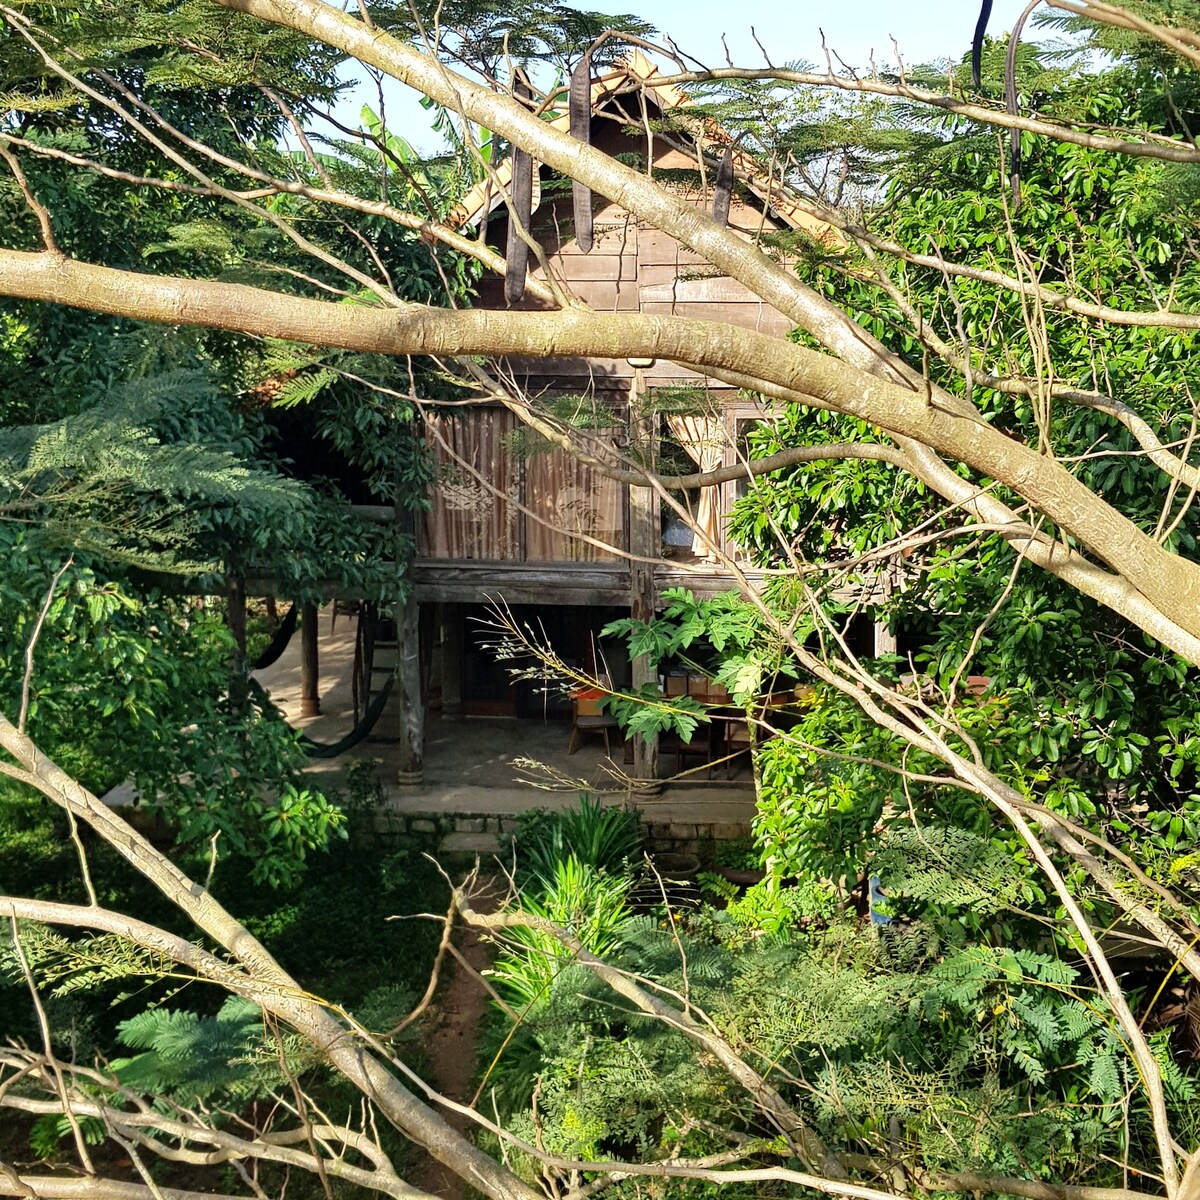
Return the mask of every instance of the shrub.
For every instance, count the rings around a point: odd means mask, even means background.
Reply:
[[[580,864],[601,872],[625,871],[640,848],[641,840],[640,820],[635,810],[606,805],[583,794],[577,808],[555,811],[539,809],[521,815],[515,839],[518,871],[524,876],[552,877],[558,864],[572,857]]]
[[[629,874],[609,874],[571,854],[554,862],[550,870],[531,879],[521,891],[521,908],[551,922],[577,937],[584,947],[601,958],[614,952],[620,944],[620,929],[630,915],[627,902],[630,885]],[[549,933],[524,926],[506,931],[510,947],[498,955],[493,972],[499,992],[519,1012],[541,1003],[557,974],[574,959],[570,950]]]

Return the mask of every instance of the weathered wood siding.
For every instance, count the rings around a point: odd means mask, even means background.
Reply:
[[[535,266],[534,277],[544,278],[548,270],[570,292],[598,311],[671,315],[724,323],[781,336],[792,324],[740,283],[718,273],[674,238],[639,221],[627,211],[597,196],[594,202],[594,249],[583,254],[572,234],[573,216],[570,192],[544,174],[542,200],[531,225],[547,264]],[[725,411],[730,446],[724,462],[733,463],[738,419],[749,414],[746,403],[735,404],[731,388],[663,359],[638,372],[619,355],[611,358],[509,358],[504,365],[518,384],[534,395],[588,393],[621,412],[635,390],[676,385],[701,385],[713,392],[713,411]],[[498,566],[494,583],[504,582],[522,596],[553,595],[566,603],[613,603],[628,598],[628,572],[624,569],[568,569],[560,561],[534,573]],[[592,144],[612,154],[646,153],[647,142],[636,99],[627,96],[611,102],[593,116]],[[711,207],[712,171],[702,182],[696,160],[654,135],[650,170],[680,195],[698,206]],[[418,594],[427,599],[466,600],[471,589],[485,588],[480,569],[474,566],[456,576],[431,561],[448,556],[432,549],[428,538],[421,551],[429,566],[418,566]],[[781,228],[758,203],[735,191],[730,210],[730,227],[750,240]],[[503,280],[488,278],[481,283],[476,303],[480,307],[504,309]],[[487,242],[503,248],[507,233],[507,211],[502,204],[487,217]],[[529,562],[523,534],[498,561]],[[697,583],[706,591],[730,586],[729,578],[711,570]],[[736,485],[723,486],[719,509],[723,514],[736,497]],[[661,579],[680,583],[684,570],[665,563]],[[535,311],[543,306],[527,295],[514,307]],[[577,559],[601,559],[609,556],[593,549]],[[434,494],[435,513],[445,501]],[[510,480],[500,491],[520,488]],[[628,530],[623,531],[622,549],[628,546]],[[470,422],[469,412],[457,419]],[[535,506],[547,507],[542,496]]]
[[[793,323],[763,302],[741,283],[715,273],[700,257],[669,235],[640,222],[625,210],[596,197],[594,250],[584,255],[571,235],[572,219],[570,196],[566,191],[543,191],[543,201],[533,218],[533,230],[546,255],[548,268],[573,294],[598,311],[672,315],[719,322],[772,334],[787,333]],[[520,382],[534,390],[581,390],[587,387],[630,387],[635,373],[623,357],[594,359],[510,359],[507,363]],[[675,192],[698,206],[711,207],[711,177],[700,187],[696,161],[656,137],[652,173],[671,177]],[[611,154],[645,151],[645,136],[629,136],[622,121],[609,110],[593,118],[593,144]],[[778,230],[780,224],[736,193],[730,209],[730,226],[749,240]],[[722,392],[726,386],[662,359],[642,374],[647,387],[698,382]],[[480,307],[505,308],[502,281],[488,279],[481,285],[477,302]],[[508,223],[503,207],[491,214],[488,241],[502,246]],[[529,310],[542,306],[526,298],[517,306]],[[531,274],[543,279],[547,271],[539,266]]]

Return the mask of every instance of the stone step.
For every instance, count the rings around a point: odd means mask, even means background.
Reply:
[[[503,844],[506,849],[511,840],[511,835],[492,832],[466,832],[454,831],[444,836],[437,851],[441,854],[456,854],[467,855],[476,854],[489,857],[500,853]]]

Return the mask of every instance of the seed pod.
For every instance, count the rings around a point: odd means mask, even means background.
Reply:
[[[973,87],[976,92],[981,91],[981,72],[983,43],[992,7],[993,0],[982,0],[981,8],[973,37],[971,55],[972,77]]]
[[[506,253],[505,299],[510,304],[518,303],[524,292],[528,265],[529,247],[521,235],[521,230],[528,234],[532,214],[533,162],[528,152],[514,146],[511,157],[510,209]],[[531,92],[523,71],[514,72],[513,89],[514,95],[522,99],[529,99]]]
[[[591,51],[585,53],[573,72],[570,85],[569,114],[571,136],[585,145],[590,145],[591,103]],[[572,190],[575,237],[581,251],[588,254],[593,246],[592,193],[590,188],[577,181],[573,181]]]
[[[1037,0],[1030,0],[1014,26],[1010,36],[1006,54],[1005,73],[1005,87],[1006,109],[1009,115],[1016,116],[1018,112],[1018,99],[1016,75],[1018,47],[1025,22],[1036,6]],[[1021,174],[1022,170],[1021,151],[1022,136],[1020,131],[1015,125],[1010,128],[1010,184],[1012,195],[1012,207],[1014,212],[1021,206]]]
[[[713,198],[713,218],[719,225],[728,226],[734,176],[733,167],[733,145],[728,145],[724,152],[714,181]]]

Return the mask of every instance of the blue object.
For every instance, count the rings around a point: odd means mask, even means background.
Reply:
[[[887,907],[887,897],[878,876],[870,876],[868,882],[868,909],[872,926],[885,926],[892,923],[893,917],[881,910],[881,906]]]

